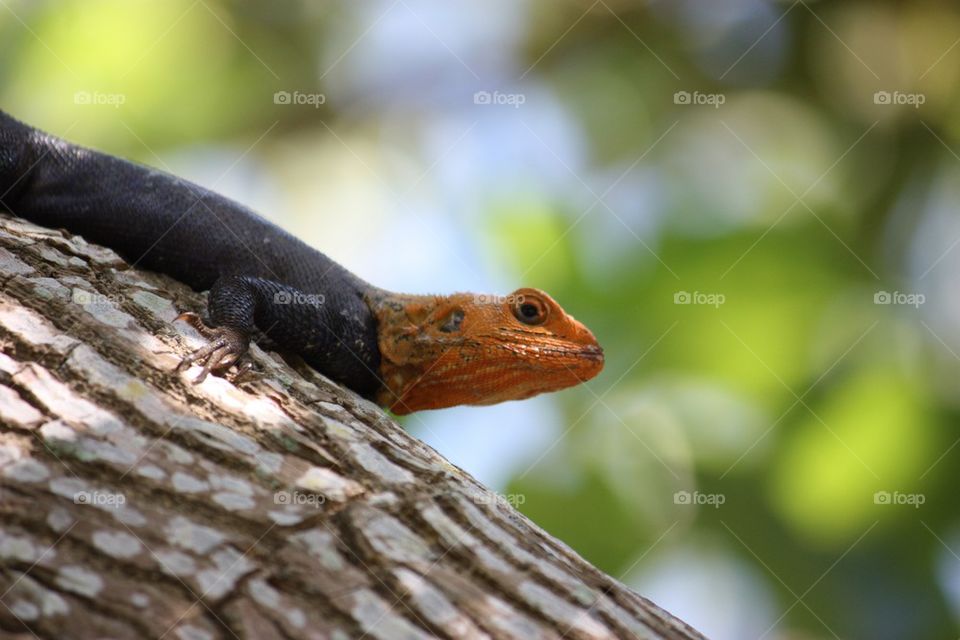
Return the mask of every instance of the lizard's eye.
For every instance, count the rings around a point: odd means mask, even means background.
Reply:
[[[521,297],[513,304],[513,314],[520,322],[530,325],[538,325],[544,323],[547,317],[547,308],[543,301],[533,296],[526,295]]]

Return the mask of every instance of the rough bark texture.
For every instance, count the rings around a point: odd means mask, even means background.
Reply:
[[[217,377],[193,387],[185,374],[171,374],[181,355],[203,342],[191,328],[171,322],[179,310],[200,310],[203,297],[164,277],[129,269],[114,253],[70,236],[0,215],[0,577],[0,638],[489,638],[700,638],[698,633],[589,564],[424,444],[408,435],[380,409],[311,371],[252,348],[260,373],[237,386]]]

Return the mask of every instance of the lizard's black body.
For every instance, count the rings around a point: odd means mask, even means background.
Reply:
[[[231,329],[245,341],[257,329],[282,349],[293,351],[320,372],[368,397],[380,387],[376,320],[366,300],[380,292],[326,256],[239,204],[175,176],[71,144],[30,127],[0,111],[0,206],[15,215],[48,227],[62,228],[113,249],[132,264],[169,275],[199,291],[209,290],[208,313],[213,326]]]

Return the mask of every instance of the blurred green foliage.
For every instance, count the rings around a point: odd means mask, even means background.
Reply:
[[[944,3],[849,2],[769,3],[756,0],[563,3],[339,3],[158,0],[7,1],[0,4],[0,73],[3,108],[55,133],[155,165],[182,149],[217,148],[251,153],[291,209],[270,214],[334,256],[353,238],[403,227],[429,239],[434,232],[454,248],[439,255],[393,243],[394,262],[427,260],[431,274],[464,261],[548,290],[601,338],[608,366],[597,380],[553,398],[563,415],[549,446],[512,470],[504,493],[525,495],[521,510],[593,562],[719,637],[955,638],[960,607],[960,517],[953,494],[959,479],[958,406],[960,222],[955,199],[959,176],[960,12]],[[668,559],[710,551],[770,598],[761,604],[744,588]],[[522,106],[483,108],[470,98],[477,90],[523,93]],[[323,92],[321,107],[276,104],[276,91]],[[698,583],[733,594],[731,610],[691,594]],[[673,588],[650,569],[662,560],[686,588]],[[84,103],[77,95],[123,95],[122,105]],[[685,104],[677,93],[720,97],[723,104]],[[698,496],[722,496],[722,505],[697,504]],[[922,104],[897,104],[898,96],[922,96]],[[902,294],[889,305],[875,299],[882,292]]]

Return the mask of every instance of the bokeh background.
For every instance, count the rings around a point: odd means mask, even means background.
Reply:
[[[717,639],[808,638],[955,638],[960,630],[960,439],[960,302],[956,275],[960,269],[960,12],[948,3],[860,1],[662,0],[360,0],[355,2],[187,0],[0,0],[0,106],[25,120],[70,139],[181,174],[247,203],[376,284],[406,292],[509,291],[521,285],[543,287],[596,333],[608,353],[605,372],[582,387],[525,402],[412,415],[403,424],[588,559]]]

